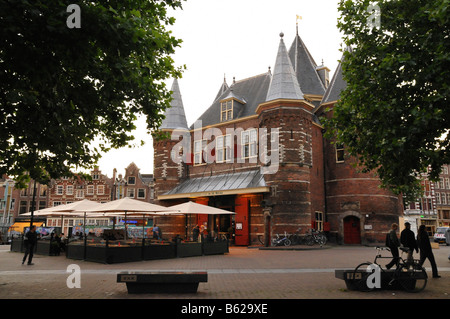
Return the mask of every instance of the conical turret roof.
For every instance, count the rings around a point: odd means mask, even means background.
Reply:
[[[298,33],[297,33],[295,38],[289,50],[289,56],[294,69],[295,74],[297,78],[299,84],[304,94],[324,95],[325,88],[317,72],[317,65],[314,60]]]
[[[170,108],[166,109],[165,114],[165,118],[162,122],[160,129],[188,129],[184,108],[180,91],[178,81],[177,79],[174,79],[171,90],[172,92],[172,100],[170,104],[171,106]]]
[[[296,76],[290,59],[285,45],[283,39],[284,34],[282,32],[279,37],[281,37],[275,64],[271,81],[267,95],[266,100],[267,101],[278,99],[304,99],[303,93],[301,89]]]

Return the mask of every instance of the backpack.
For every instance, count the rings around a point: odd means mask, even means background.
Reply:
[[[386,247],[390,247],[390,233],[388,233],[386,234],[385,245]]]

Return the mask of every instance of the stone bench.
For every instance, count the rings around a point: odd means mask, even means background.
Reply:
[[[207,282],[207,272],[131,272],[122,272],[117,275],[117,283],[126,283],[128,293],[134,294],[151,293],[196,293],[200,282]]]

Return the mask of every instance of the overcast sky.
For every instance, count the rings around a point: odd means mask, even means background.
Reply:
[[[176,18],[175,26],[169,27],[175,37],[184,41],[173,57],[176,66],[187,65],[179,84],[188,123],[190,126],[211,105],[225,77],[228,84],[232,84],[233,78],[240,80],[267,72],[269,66],[273,69],[280,39],[279,34],[283,32],[287,50],[295,38],[297,14],[303,18],[298,21],[300,36],[318,65],[323,61],[330,70],[330,81],[338,64],[341,54],[342,37],[336,26],[338,17],[337,7],[339,0],[189,0],[183,3],[183,10],[178,10],[170,13]],[[113,150],[104,155],[99,164],[102,173],[111,177],[114,168],[124,175],[125,168],[134,161],[143,174],[153,174],[153,152],[151,135],[146,134],[144,118],[137,122],[138,129],[134,133],[137,139],[142,139],[147,143],[141,147]],[[167,84],[170,90],[173,79],[168,79]]]

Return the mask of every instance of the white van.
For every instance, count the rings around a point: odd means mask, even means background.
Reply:
[[[446,243],[448,246],[450,243],[446,242],[446,235],[449,236],[448,234],[445,234],[450,231],[450,228],[448,227],[438,227],[434,235],[434,242],[442,243]]]

